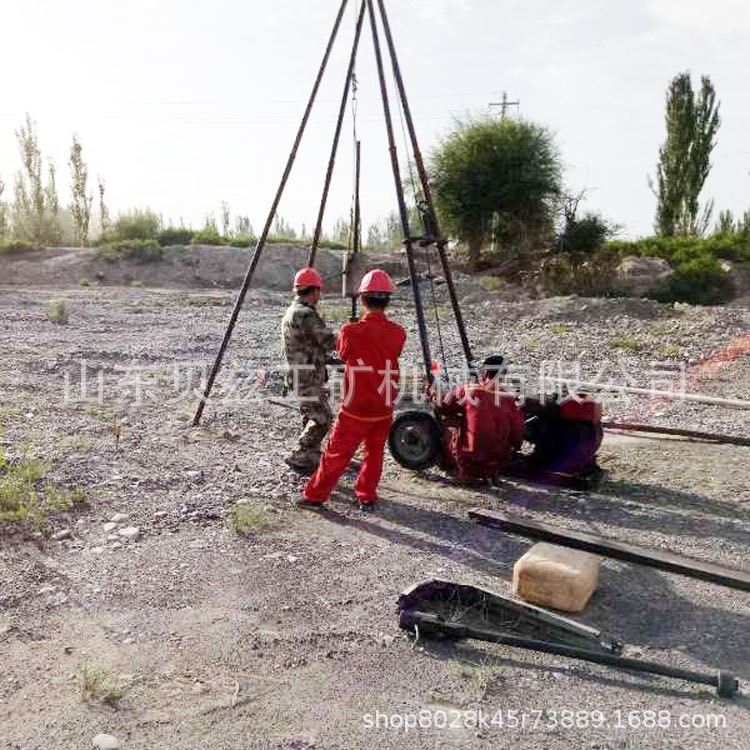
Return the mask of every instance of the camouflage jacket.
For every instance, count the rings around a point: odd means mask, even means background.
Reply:
[[[329,330],[315,308],[296,298],[287,310],[282,321],[282,343],[286,360],[287,370],[285,378],[285,386],[291,390],[295,385],[294,370],[298,367],[296,383],[301,387],[321,387],[327,380],[326,360],[328,353],[335,349],[336,343],[335,333]]]

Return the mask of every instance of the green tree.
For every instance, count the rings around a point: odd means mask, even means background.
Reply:
[[[5,188],[5,184],[0,177],[0,240],[4,239],[8,234],[9,226],[7,210],[7,205],[3,199],[3,195]]]
[[[561,170],[559,154],[552,135],[546,128],[527,121],[507,118],[499,120],[488,118],[459,123],[430,155],[430,173],[438,211],[448,228],[457,238],[468,242],[470,260],[477,260],[494,224],[501,243],[509,243],[523,240],[528,243],[548,237],[552,233],[555,202],[561,190]]]
[[[105,180],[99,175],[98,180],[99,210],[99,217],[100,235],[102,238],[106,238],[109,232],[111,223],[109,211],[104,199],[105,195]]]
[[[224,237],[229,237],[230,233],[231,213],[229,204],[225,201],[221,202],[220,210],[222,229],[222,233]]]
[[[715,138],[720,124],[719,107],[714,88],[708,76],[702,76],[700,91],[696,94],[693,90],[689,71],[674,76],[667,90],[665,119],[667,132],[666,139],[659,151],[656,188],[657,206],[655,227],[657,234],[664,236],[702,236],[706,231],[714,204],[708,202],[701,210],[699,197],[711,168],[710,156],[715,145]]]
[[[15,194],[14,211],[14,231],[22,239],[41,244],[45,241],[44,228],[45,195],[42,180],[42,159],[36,132],[36,125],[27,112],[25,122],[16,132],[22,163],[22,170],[16,174],[14,189]]]
[[[72,200],[70,208],[73,217],[77,244],[83,247],[88,244],[91,213],[91,207],[93,200],[93,196],[87,195],[88,169],[82,157],[82,148],[78,136],[74,133],[69,159],[72,180],[71,184]]]

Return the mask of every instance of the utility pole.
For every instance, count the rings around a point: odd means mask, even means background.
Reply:
[[[520,106],[520,100],[513,101],[509,101],[507,97],[507,92],[503,90],[502,95],[502,102],[490,102],[488,107],[500,107],[501,111],[500,120],[504,119],[506,114],[507,109],[512,106]]]

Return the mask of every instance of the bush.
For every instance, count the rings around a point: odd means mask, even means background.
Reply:
[[[194,234],[191,240],[191,244],[196,245],[225,245],[229,243],[220,235],[215,226],[206,226]]]
[[[121,214],[114,223],[112,235],[112,240],[156,240],[160,234],[161,226],[161,217],[149,209],[142,210],[136,209],[125,214]]]
[[[742,233],[718,235],[707,239],[685,237],[650,237],[631,242],[627,241],[611,241],[606,244],[606,248],[617,253],[622,257],[633,255],[657,257],[665,259],[673,266],[703,257],[715,258],[737,262],[750,262],[750,237]]]
[[[56,324],[64,325],[69,322],[69,306],[66,300],[62,299],[53,299],[49,301],[48,310],[48,317],[50,321]]]
[[[238,234],[231,238],[230,242],[231,246],[244,248],[253,246],[257,243],[257,238],[250,234]]]
[[[142,263],[159,262],[163,257],[163,249],[155,239],[137,240],[123,240],[105,243],[97,249],[97,259],[112,263],[122,260],[132,260]]]
[[[183,227],[168,227],[159,232],[158,237],[158,243],[163,247],[177,245],[187,245],[191,243],[195,232],[191,229]]]
[[[590,255],[602,249],[605,243],[615,232],[616,228],[596,214],[588,213],[579,219],[572,217],[567,221],[563,230],[558,236],[555,242],[555,248],[560,251],[565,252]]]
[[[617,253],[604,249],[592,255],[585,255],[569,253],[558,253],[544,259],[540,265],[539,276],[539,285],[544,293],[556,295],[579,294],[585,296],[606,296],[618,293],[615,285],[616,271],[620,259]]]
[[[17,240],[13,240],[0,243],[0,255],[10,255],[19,254],[37,249],[33,244],[25,241]]]
[[[672,276],[667,280],[657,285],[650,295],[655,299],[662,302],[684,302],[703,305],[717,305],[725,303],[731,300],[733,296],[733,287],[728,273],[723,270],[719,261],[714,257],[705,254],[677,265]]]

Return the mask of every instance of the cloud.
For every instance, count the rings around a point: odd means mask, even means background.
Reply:
[[[669,24],[682,26],[692,30],[711,33],[744,33],[750,31],[750,2],[746,0],[680,0],[649,0],[649,8],[652,14],[658,17],[661,21]]]

